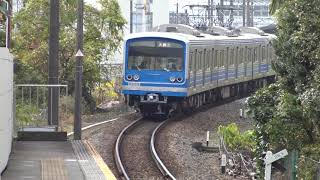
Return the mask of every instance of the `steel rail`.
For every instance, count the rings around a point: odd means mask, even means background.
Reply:
[[[168,177],[173,180],[177,180],[176,179],[164,164],[160,158],[156,150],[155,145],[155,141],[156,135],[158,131],[162,126],[170,121],[170,119],[165,121],[164,121],[157,126],[154,130],[151,137],[150,144],[150,148],[152,156],[157,166],[161,172],[165,177]]]
[[[122,130],[119,135],[116,141],[115,146],[114,154],[116,166],[117,166],[118,172],[120,172],[120,175],[124,177],[126,180],[130,180],[129,176],[126,170],[125,169],[121,159],[120,152],[120,147],[123,139],[128,130],[138,123],[144,119],[142,118],[139,119],[131,123]]]

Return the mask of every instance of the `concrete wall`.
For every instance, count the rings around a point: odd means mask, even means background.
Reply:
[[[0,48],[0,172],[3,171],[7,163],[9,154],[11,150],[12,137],[13,129],[13,56],[9,52],[7,48]]]

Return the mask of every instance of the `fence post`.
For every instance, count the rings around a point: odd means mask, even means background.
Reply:
[[[319,162],[317,164],[316,175],[315,180],[320,180],[320,159]]]
[[[296,166],[298,157],[298,152],[297,150],[293,150],[291,153],[290,159],[291,163],[290,161],[291,170],[290,179],[292,180],[296,180],[297,178],[297,170]]]

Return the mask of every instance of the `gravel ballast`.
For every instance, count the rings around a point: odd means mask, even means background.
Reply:
[[[84,133],[83,138],[84,136],[84,139],[89,141],[95,148],[108,166],[116,177],[119,178],[115,163],[114,162],[113,156],[114,144],[118,136],[122,129],[133,121],[141,117],[140,116],[139,114],[131,114],[121,117],[117,120],[103,125],[90,131],[90,133]],[[99,115],[99,117],[104,117],[100,115]],[[107,120],[109,119],[105,119],[103,120]]]
[[[244,107],[244,103],[245,99],[241,99],[230,103],[214,107],[210,109],[200,112],[198,112],[180,121],[175,121],[168,124],[163,128],[157,136],[156,148],[160,157],[171,172],[177,179],[244,179],[244,177],[233,177],[226,175],[222,175],[220,172],[220,166],[219,153],[198,152],[197,150],[192,147],[193,143],[198,142],[206,143],[206,132],[210,130],[210,146],[218,146],[218,141],[217,130],[219,125],[226,125],[233,122],[237,124],[242,132],[243,131],[253,128],[253,124],[247,119],[240,119],[239,114],[239,109]],[[95,147],[115,175],[119,176],[114,163],[113,154],[114,143],[121,130],[131,122],[139,118],[140,116],[136,114],[121,118],[118,120],[104,125],[86,136],[85,139],[89,140]],[[140,137],[142,142],[144,139],[140,133],[136,133],[131,139],[138,141]],[[142,174],[133,174],[138,179],[149,179],[153,177],[147,177]],[[153,178],[158,179],[157,174]]]
[[[244,179],[244,177],[231,177],[220,173],[221,169],[220,166],[219,153],[198,152],[197,150],[192,147],[193,143],[198,142],[206,143],[206,132],[210,130],[210,146],[214,146],[218,147],[219,141],[217,134],[218,125],[226,125],[233,122],[237,124],[240,130],[244,131],[253,127],[252,123],[247,119],[240,119],[239,114],[239,109],[244,107],[245,98],[227,104],[215,107],[205,111],[196,113],[188,117],[181,121],[176,121],[169,124],[162,130],[158,136],[158,142],[157,144],[160,157],[171,172],[177,179]]]

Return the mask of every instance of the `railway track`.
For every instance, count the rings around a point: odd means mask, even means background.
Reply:
[[[164,163],[161,160],[157,152],[155,147],[156,139],[157,134],[160,128],[166,124],[169,120],[161,122],[157,122],[149,119],[141,118],[130,124],[122,130],[117,139],[115,145],[114,156],[118,171],[121,177],[127,180],[132,179],[175,179],[175,178],[166,167]]]

